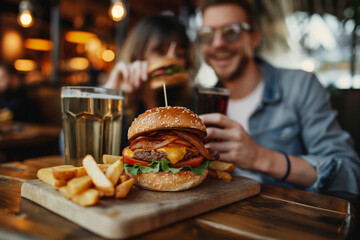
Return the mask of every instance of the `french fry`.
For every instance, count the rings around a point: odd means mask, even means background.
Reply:
[[[62,187],[61,187],[58,189],[63,195],[64,196],[68,199],[71,199],[72,195],[69,191],[67,187],[68,186],[64,186]]]
[[[55,178],[54,179],[53,170],[52,172],[53,168],[51,167],[47,168],[43,168],[39,169],[37,173],[37,177],[43,181],[44,182],[48,184],[56,189],[57,189],[62,186],[66,185],[67,182],[64,180],[59,180]]]
[[[59,180],[69,181],[70,180],[73,178],[77,177],[78,172],[77,168],[71,165],[62,165],[54,167],[53,167],[52,171],[53,171],[54,178],[58,179]]]
[[[77,177],[81,177],[87,175],[87,173],[84,167],[77,167],[77,172],[78,170],[76,178]]]
[[[99,195],[100,198],[105,196],[104,192],[98,189],[95,189],[98,191]]]
[[[52,186],[62,194],[66,198],[82,206],[91,206],[97,203],[102,196],[114,196],[117,198],[125,198],[128,194],[134,183],[134,179],[130,179],[128,175],[124,174],[124,163],[121,156],[105,155],[103,158],[104,164],[97,164],[91,154],[84,157],[82,167],[77,167],[70,165],[61,165],[53,167],[45,168],[40,169],[37,173],[37,177],[46,183]]]
[[[125,198],[128,194],[130,190],[133,185],[135,180],[134,178],[130,178],[130,179],[118,185],[115,190],[115,197],[118,198]]]
[[[106,173],[106,177],[111,181],[114,186],[116,186],[116,185],[119,180],[124,168],[124,164],[123,161],[119,160],[118,160],[112,164],[107,170]]]
[[[211,161],[211,166],[208,168],[218,171],[222,171],[229,172],[229,173],[233,171],[235,169],[235,165],[231,163],[221,161],[215,160],[217,161]]]
[[[130,176],[126,174],[124,174],[120,176],[120,183],[122,183],[130,179]]]
[[[229,173],[234,170],[235,166],[234,164],[220,161],[212,161],[212,165],[208,168],[208,175],[215,177],[219,179],[227,181],[231,181],[232,179],[232,175]],[[218,170],[218,169],[222,169],[223,170]]]
[[[230,173],[224,171],[220,171],[216,170],[217,178],[223,180],[227,181],[231,181],[232,179],[232,177]]]
[[[91,177],[92,181],[96,187],[97,188],[103,192],[104,192],[105,196],[113,196],[114,194],[114,186],[111,181],[107,178],[94,159],[91,155],[86,155],[84,159],[83,160],[83,165],[86,170],[87,174]]]
[[[99,197],[99,192],[95,189],[94,188],[90,188],[83,192],[74,196],[71,200],[76,203],[83,206],[89,206],[94,205],[99,201],[100,195]]]
[[[111,164],[98,164],[99,167],[103,173],[107,173],[106,172],[109,166],[110,168]]]
[[[67,187],[69,193],[71,197],[84,191],[91,187],[93,183],[91,177],[87,175],[86,176],[78,177],[79,178],[74,178],[68,182]]]
[[[76,168],[75,166],[71,165],[60,165],[52,167],[53,168],[63,169],[67,169]]]
[[[216,170],[214,170],[210,168],[208,168],[208,175],[213,177],[217,177],[217,175]]]
[[[118,156],[114,155],[104,154],[102,158],[103,163],[106,164],[112,164],[118,160],[122,160],[122,156]]]

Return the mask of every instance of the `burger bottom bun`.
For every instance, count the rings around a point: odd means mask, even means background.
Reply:
[[[162,88],[163,84],[164,82],[166,86],[167,87],[172,87],[185,84],[188,82],[189,78],[188,74],[185,72],[180,72],[170,75],[162,75],[151,80],[150,85],[151,89],[157,89]]]
[[[196,175],[191,171],[181,171],[175,174],[168,172],[164,172],[152,173],[154,172],[146,173],[141,173],[137,175],[133,175],[128,173],[129,176],[135,179],[134,184],[139,187],[144,189],[156,191],[181,191],[196,187],[198,185],[206,178],[208,171],[206,168],[206,172],[202,175]]]

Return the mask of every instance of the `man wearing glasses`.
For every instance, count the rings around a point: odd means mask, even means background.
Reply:
[[[231,93],[227,116],[217,113],[200,116],[207,125],[216,125],[220,128],[212,127],[207,128],[208,138],[222,139],[222,142],[213,142],[207,143],[207,147],[219,152],[222,160],[235,163],[237,168],[235,173],[256,179],[264,183],[300,188],[308,190],[342,197],[354,202],[359,193],[360,171],[359,157],[353,149],[350,135],[341,130],[336,120],[336,114],[331,108],[327,91],[323,88],[314,74],[298,70],[277,69],[261,59],[256,58],[254,52],[260,42],[260,36],[255,23],[255,18],[252,7],[247,1],[218,1],[214,0],[202,2],[203,18],[203,25],[199,31],[198,36],[205,60],[214,70],[223,86],[229,89]]]

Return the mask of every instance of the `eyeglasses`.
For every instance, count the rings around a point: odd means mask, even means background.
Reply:
[[[213,41],[215,34],[216,30],[218,29],[221,31],[221,35],[224,40],[228,43],[233,43],[239,40],[241,36],[242,32],[242,30],[251,31],[251,26],[247,23],[233,23],[217,28],[213,28],[211,27],[205,26],[201,28],[198,32],[198,38],[201,44],[211,44]]]

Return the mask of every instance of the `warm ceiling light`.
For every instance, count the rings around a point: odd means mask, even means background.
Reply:
[[[98,37],[93,33],[88,32],[84,31],[69,31],[65,33],[65,40],[69,42],[75,43],[86,44],[89,40]]]
[[[105,62],[109,62],[113,61],[115,57],[115,53],[111,50],[107,49],[109,50],[105,50],[102,54],[102,58]]]
[[[91,39],[86,43],[85,48],[90,54],[95,55],[97,50],[102,47],[102,42],[97,38],[93,38],[95,39]]]
[[[1,44],[1,53],[3,58],[7,60],[12,61],[17,58],[21,57],[23,53],[23,40],[19,32],[13,30],[9,30],[4,33],[2,37],[0,42]]]
[[[15,70],[22,71],[26,72],[35,70],[37,66],[36,62],[34,60],[26,59],[17,59],[14,63]]]
[[[52,48],[52,42],[48,40],[44,39],[30,38],[28,39],[26,39],[24,43],[25,48],[33,50],[44,51],[50,51]]]
[[[89,60],[85,58],[81,57],[73,57],[75,58],[71,58],[68,63],[70,68],[70,69],[75,70],[84,70],[88,68],[89,66]]]
[[[111,17],[114,21],[120,21],[125,18],[126,14],[126,11],[123,2],[118,0],[112,0],[112,4],[109,10],[109,13]]]
[[[19,10],[18,21],[21,26],[25,28],[27,28],[33,25],[34,21],[33,20],[32,9],[32,5],[30,1],[24,0],[25,1],[21,1],[19,5]]]
[[[100,49],[102,49],[102,41],[101,43],[100,39],[92,39],[88,41],[87,44],[83,45],[85,46],[85,50],[87,54],[88,59],[94,64],[94,62],[98,61],[100,59],[97,56],[97,51]]]
[[[29,27],[33,25],[33,17],[30,11],[28,10],[23,11],[19,16],[19,19],[20,25],[24,27],[25,28]]]

